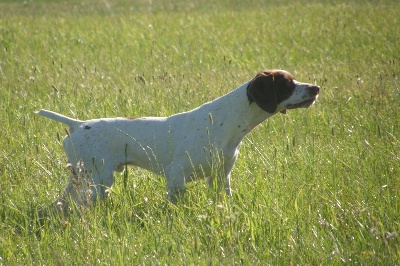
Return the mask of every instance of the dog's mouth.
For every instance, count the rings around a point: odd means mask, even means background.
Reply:
[[[308,108],[312,105],[313,105],[317,98],[317,96],[314,97],[308,100],[295,104],[291,104],[286,107],[286,109],[290,109],[303,108]]]
[[[290,104],[284,109],[279,112],[285,114],[286,114],[286,110],[289,109],[304,108],[308,108],[315,103],[316,99],[318,98],[318,94],[316,95],[310,99],[304,101],[296,104]]]

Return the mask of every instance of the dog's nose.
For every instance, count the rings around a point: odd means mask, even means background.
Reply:
[[[319,94],[320,88],[319,86],[314,85],[310,85],[309,88],[310,92],[312,92],[314,94]]]

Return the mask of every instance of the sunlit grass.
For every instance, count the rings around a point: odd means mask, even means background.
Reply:
[[[217,4],[192,2],[140,1],[135,5],[128,1],[45,2],[24,1],[0,3],[0,121],[3,126],[0,142],[0,264],[134,264],[269,264],[273,265],[310,264],[395,264],[400,258],[399,235],[400,139],[399,38],[398,2],[387,1],[371,4],[354,1],[350,3],[278,2],[241,1],[233,5],[223,0]],[[63,125],[33,115],[34,111],[45,108],[81,119],[122,116],[165,116],[191,109],[230,91],[250,79],[262,68],[279,68],[288,70],[299,80],[321,85],[322,89],[317,103],[309,109],[289,111],[287,115],[277,115],[261,125],[246,138],[232,174],[233,197],[218,196],[202,181],[188,185],[183,201],[174,207],[165,202],[165,180],[141,169],[129,168],[126,187],[123,174],[117,174],[111,198],[77,215],[51,221],[42,228],[35,224],[36,210],[50,203],[62,192],[67,182],[66,160],[59,137],[65,135]]]

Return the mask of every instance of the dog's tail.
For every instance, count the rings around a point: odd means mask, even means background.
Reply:
[[[83,122],[83,121],[71,118],[68,117],[49,110],[42,109],[42,110],[35,112],[37,114],[51,119],[62,123],[67,125],[69,128],[70,133],[73,133],[74,129],[78,128]]]

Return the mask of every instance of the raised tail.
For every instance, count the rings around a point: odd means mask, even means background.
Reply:
[[[68,117],[49,110],[41,109],[43,110],[41,110],[34,113],[62,123],[67,125],[69,127],[70,133],[71,133],[83,123],[83,121],[71,118]]]

